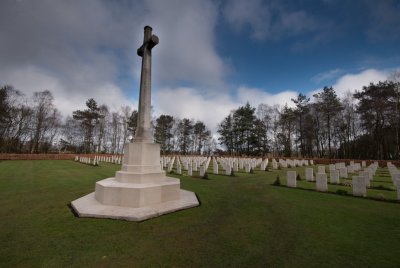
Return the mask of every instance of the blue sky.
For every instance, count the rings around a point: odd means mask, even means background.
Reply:
[[[246,83],[255,87],[265,88],[272,92],[278,92],[284,90],[295,90],[305,93],[312,89],[326,85],[333,85],[338,77],[347,73],[357,73],[368,68],[381,69],[388,69],[397,68],[400,64],[398,44],[399,36],[396,30],[400,30],[400,1],[381,1],[375,5],[373,1],[285,1],[287,12],[304,12],[310,21],[298,33],[290,33],[290,29],[284,29],[276,36],[257,38],[252,37],[255,28],[251,24],[251,17],[238,31],[222,18],[217,27],[217,35],[221,42],[218,46],[218,51],[221,56],[230,59],[235,71],[231,77],[235,84]],[[259,6],[268,5],[268,1],[253,1]],[[379,13],[390,8],[395,14]],[[385,22],[384,16],[394,16]],[[380,9],[374,10],[378,4],[384,6]],[[318,80],[318,74],[326,74],[325,79],[321,75]],[[266,24],[267,18],[262,22]]]
[[[136,50],[142,43],[144,25],[152,26],[155,34],[159,36],[160,44],[153,49],[153,96],[154,115],[168,114],[181,118],[187,117],[204,121],[213,132],[221,120],[232,110],[249,101],[255,108],[261,103],[285,105],[300,92],[310,96],[325,85],[334,87],[340,97],[369,83],[387,79],[389,75],[400,68],[400,55],[398,45],[400,38],[400,1],[390,0],[373,1],[369,0],[305,0],[289,1],[267,0],[159,0],[112,1],[100,0],[71,1],[57,0],[2,0],[0,6],[0,84],[11,84],[30,97],[33,92],[48,89],[53,92],[56,105],[65,116],[70,115],[73,110],[84,108],[85,100],[92,97],[102,104],[107,104],[112,111],[118,111],[122,106],[137,107],[141,59],[136,54]]]

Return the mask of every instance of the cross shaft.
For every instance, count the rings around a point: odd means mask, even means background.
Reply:
[[[138,111],[138,119],[137,128],[135,136],[135,141],[153,142],[153,136],[150,130],[151,114],[151,54],[152,48],[158,44],[159,40],[157,36],[152,34],[152,28],[149,26],[144,26],[144,38],[142,46],[138,48],[137,52],[138,56],[142,57],[142,64],[140,84],[139,106]]]

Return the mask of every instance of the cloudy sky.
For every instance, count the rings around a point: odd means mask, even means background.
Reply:
[[[84,109],[86,99],[92,98],[116,111],[123,105],[137,106],[141,58],[136,55],[136,50],[142,43],[144,25],[153,26],[153,33],[159,36],[160,42],[153,50],[153,94],[152,99],[155,115],[165,114],[202,120],[213,130],[230,111],[249,101],[254,107],[260,103],[275,104],[291,103],[290,99],[301,93],[309,95],[326,85],[334,87],[340,96],[349,91],[358,90],[369,83],[386,80],[389,75],[400,68],[400,1],[392,0],[299,0],[293,1],[259,0],[117,0],[0,0],[0,86],[10,84],[30,97],[34,91],[50,90],[54,96],[56,105],[64,115],[71,114],[73,110]]]

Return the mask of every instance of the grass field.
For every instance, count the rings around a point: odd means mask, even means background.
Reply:
[[[64,160],[37,161],[0,161],[0,267],[156,267],[161,266],[172,267],[400,267],[400,259],[397,254],[400,248],[400,204],[276,186],[271,185],[279,173],[283,185],[286,179],[286,171],[270,172],[257,171],[253,174],[237,173],[235,177],[209,174],[209,180],[192,177],[172,175],[181,179],[181,188],[196,192],[201,202],[201,206],[167,215],[139,223],[104,219],[75,218],[68,206],[70,202],[93,191],[96,181],[113,176],[119,166],[102,164],[99,168]],[[390,179],[386,169],[379,169],[374,185],[390,188]],[[367,193],[378,198],[395,199],[396,191],[372,189]],[[315,183],[300,181],[297,185],[307,189],[315,189]],[[330,191],[336,191],[336,187],[341,187],[351,193],[351,187],[329,185]],[[297,168],[301,175],[304,180],[304,168]]]

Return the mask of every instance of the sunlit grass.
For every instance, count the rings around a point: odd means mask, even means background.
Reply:
[[[94,167],[69,161],[0,161],[0,267],[147,267],[151,266],[184,267],[339,267],[400,267],[400,260],[397,255],[400,244],[400,204],[392,203],[276,186],[271,185],[279,173],[282,183],[286,184],[286,170],[264,172],[256,170],[253,175],[238,171],[234,177],[209,173],[208,180],[200,179],[197,172],[194,177],[171,175],[180,178],[182,188],[196,192],[201,202],[200,207],[181,211],[139,223],[104,219],[75,218],[68,206],[70,202],[93,191],[96,181],[113,176],[119,166],[108,164]],[[389,198],[394,198],[396,191],[368,190],[368,195],[383,193]],[[390,178],[379,176],[376,180],[377,185],[390,183]],[[299,185],[305,188],[315,189],[315,184],[300,180]],[[330,191],[344,187],[351,193],[351,187],[329,185]],[[304,168],[297,168],[304,180]]]

